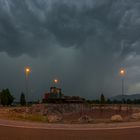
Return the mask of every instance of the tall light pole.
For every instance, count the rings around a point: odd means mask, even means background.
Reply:
[[[29,93],[28,94],[29,90],[28,87],[29,89],[28,85],[29,79],[29,75],[31,71],[30,67],[26,67],[25,70],[25,74],[26,78],[25,76],[26,80],[26,105],[28,105],[28,95]]]
[[[61,95],[59,95],[59,90],[57,85],[59,81],[57,80],[59,79],[55,79],[53,80],[54,84],[55,90],[56,95],[55,93],[55,98],[57,98]]]
[[[124,68],[123,67],[120,71],[121,80],[122,84],[122,103],[124,99],[123,100],[124,94],[124,79],[126,72]]]

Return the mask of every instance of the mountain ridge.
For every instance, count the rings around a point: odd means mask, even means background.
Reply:
[[[128,94],[122,95],[117,95],[110,98],[110,100],[120,100],[125,99],[126,100],[130,99],[131,100],[135,100],[136,98],[136,100],[140,99],[140,93],[136,93],[138,94],[130,94],[132,95]]]

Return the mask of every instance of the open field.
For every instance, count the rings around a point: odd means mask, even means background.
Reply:
[[[32,121],[36,122],[55,123],[64,123],[68,124],[77,123],[102,123],[119,122],[123,122],[140,121],[140,106],[134,105],[99,105],[79,104],[38,104],[27,108],[28,107],[1,107],[0,110],[0,118],[3,119],[17,120]],[[117,117],[117,119],[113,120],[112,117],[113,116]],[[119,118],[118,120],[118,116],[122,118]]]

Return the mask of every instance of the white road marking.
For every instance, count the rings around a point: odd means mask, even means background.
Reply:
[[[25,128],[25,129],[45,129],[45,130],[123,130],[123,129],[135,129],[135,128],[140,128],[140,125],[137,125],[137,126],[113,126],[113,127],[98,127],[96,128],[96,127],[95,128],[93,123],[93,127],[91,127],[91,124],[89,128],[88,125],[87,126],[86,125],[78,125],[78,126],[76,126],[71,124],[71,125],[66,124],[66,125],[57,125],[57,124],[56,125],[55,124],[48,124],[48,125],[41,126],[41,125],[40,126],[39,125],[38,126],[36,125],[36,126],[34,125],[34,126],[32,126],[33,123],[27,123],[27,124],[22,125],[21,124],[19,125],[19,122],[18,121],[16,122],[16,121],[13,121],[13,122],[12,121],[9,121],[9,123],[11,123],[12,122],[12,123],[15,123],[15,124],[5,124],[5,122],[8,123],[8,121],[7,122],[6,121],[2,123],[0,123],[0,126],[4,126],[4,127]],[[16,123],[18,123],[16,124]],[[21,123],[21,122],[20,123]],[[85,127],[86,126],[86,127]]]

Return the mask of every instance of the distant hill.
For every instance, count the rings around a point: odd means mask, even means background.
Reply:
[[[114,96],[109,99],[112,100],[118,100],[119,101],[123,99],[127,100],[128,99],[132,100],[139,99],[140,99],[140,94],[134,94],[130,95],[122,95],[124,96],[120,95]]]

